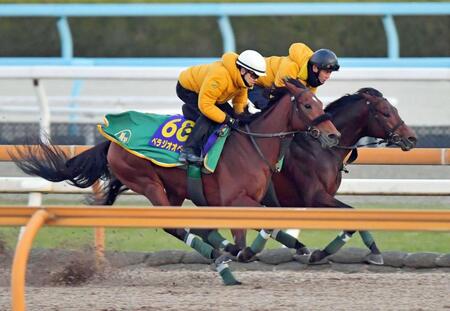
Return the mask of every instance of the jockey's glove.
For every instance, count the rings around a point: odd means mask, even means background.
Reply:
[[[224,122],[226,124],[230,127],[233,128],[238,126],[238,120],[229,116],[230,115],[227,115]]]

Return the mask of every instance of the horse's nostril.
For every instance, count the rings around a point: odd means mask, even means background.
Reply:
[[[339,140],[340,135],[331,133],[332,134],[328,134],[328,138],[331,140],[337,141],[338,140]]]
[[[410,143],[414,145],[417,143],[417,138],[415,137],[409,137],[407,138]]]

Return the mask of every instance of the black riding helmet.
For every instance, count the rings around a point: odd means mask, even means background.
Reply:
[[[337,57],[335,53],[328,49],[319,49],[312,55],[309,61],[312,64],[316,65],[319,69],[320,70],[325,70],[338,71],[340,67]]]

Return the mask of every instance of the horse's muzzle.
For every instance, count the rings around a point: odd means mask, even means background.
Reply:
[[[320,141],[322,148],[331,148],[338,145],[339,144],[340,136],[341,135],[335,134],[329,134],[325,135],[321,134],[318,138],[319,142]]]
[[[398,143],[395,143],[400,146],[403,151],[408,151],[412,149],[416,146],[417,140],[417,138],[415,137],[410,137],[406,138],[402,138]]]

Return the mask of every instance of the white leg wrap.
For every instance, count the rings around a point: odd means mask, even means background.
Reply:
[[[196,236],[192,234],[188,234],[187,239],[186,237],[186,241],[185,243],[189,246],[191,246],[193,240]]]
[[[217,264],[216,271],[220,273],[223,270],[229,267],[227,263],[220,263],[218,266]]]
[[[227,246],[227,245],[231,243],[231,242],[227,240],[223,240],[221,243],[221,245],[223,248]]]
[[[295,238],[299,238],[298,237],[300,233],[300,229],[289,229],[285,231],[287,232],[286,233],[290,235]]]
[[[276,238],[280,230],[278,229],[274,229],[271,234],[271,236],[273,239],[277,239]]]
[[[341,239],[345,242],[348,242],[351,238],[351,236],[347,234],[343,231],[342,231],[340,235]]]
[[[268,233],[263,229],[261,229],[259,233],[262,238],[266,240],[270,238],[270,233]]]

